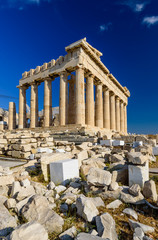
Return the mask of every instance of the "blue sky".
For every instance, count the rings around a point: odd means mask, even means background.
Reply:
[[[129,100],[128,111],[128,131],[139,133],[158,133],[158,31],[158,0],[146,0],[142,1],[132,0],[80,0],[76,1],[72,0],[0,0],[0,82],[0,94],[17,98],[15,99],[0,97],[0,107],[8,108],[8,101],[15,101],[18,109],[18,90],[16,87],[23,72],[49,61],[57,58],[61,55],[65,55],[65,47],[71,43],[80,39],[86,37],[88,42],[103,53],[102,60],[105,65],[123,86],[127,86],[131,93]],[[56,79],[53,84],[53,106],[59,105],[59,79]],[[43,109],[43,85],[41,84],[39,88],[39,109]],[[27,90],[27,102],[30,106],[30,92]]]

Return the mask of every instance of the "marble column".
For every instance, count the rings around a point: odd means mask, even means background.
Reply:
[[[103,128],[103,104],[102,89],[102,84],[100,83],[101,84],[97,84],[96,87],[96,91],[95,106],[95,125],[98,127]]]
[[[30,128],[33,128],[38,127],[38,84],[36,83],[32,83],[31,86],[31,102],[30,106],[31,104],[30,113]]]
[[[78,124],[85,125],[85,98],[84,94],[85,92],[84,75],[84,69],[80,67],[79,66],[76,70],[76,77],[75,86],[76,84],[75,89],[75,96],[76,94],[75,100],[76,114],[76,118],[75,123]]]
[[[62,127],[63,126],[66,124],[66,115],[67,103],[66,99],[67,100],[66,92],[68,91],[66,90],[67,84],[67,72],[65,71],[61,73],[60,76],[60,93],[59,108],[59,123]]]
[[[24,85],[23,87],[19,87],[19,112],[18,121],[18,125],[19,129],[22,129],[26,127],[26,88]]]
[[[124,104],[124,133],[127,134],[127,106],[128,105]]]
[[[94,126],[94,76],[91,74],[89,74],[86,79],[86,124],[92,126]]]
[[[105,88],[103,92],[103,127],[107,129],[110,129],[110,110],[109,95],[109,89],[107,88]]]
[[[116,98],[116,131],[120,132],[120,100],[118,96]]]
[[[110,128],[111,130],[115,130],[116,126],[115,121],[116,123],[115,112],[115,97],[114,93],[111,93],[110,96]]]
[[[11,130],[15,129],[16,127],[16,110],[15,103],[13,102],[9,102],[9,110],[8,125],[8,129]]]
[[[66,81],[66,114],[65,112],[66,116],[65,122],[66,120],[65,124],[68,124],[69,118],[69,88],[68,81]]]
[[[44,127],[48,127],[51,126],[52,122],[52,79],[50,78],[46,78],[44,81]]]
[[[121,108],[120,121],[120,130],[123,134],[124,132],[124,105],[122,101],[121,102]]]
[[[70,80],[69,83],[69,98],[68,113],[68,123],[70,124],[74,124],[75,122],[75,77],[76,76],[72,75]]]

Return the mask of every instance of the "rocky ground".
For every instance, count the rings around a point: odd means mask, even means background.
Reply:
[[[22,166],[9,169],[0,167],[0,233],[1,239],[16,240],[41,240],[54,239],[67,240],[71,239],[82,240],[104,239],[109,240],[114,240],[118,239],[125,240],[154,240],[158,239],[158,198],[156,189],[158,180],[156,176],[145,182],[143,187],[133,183],[129,186],[128,171],[129,165],[141,167],[150,162],[150,166],[157,166],[157,160],[152,153],[152,144],[146,144],[134,148],[129,146],[124,147],[120,146],[107,146],[89,142],[85,142],[79,145],[75,145],[60,141],[54,145],[58,146],[50,153],[35,153],[33,160]],[[64,159],[68,156],[71,158],[77,158],[80,166],[80,176],[78,177],[57,185],[50,181],[50,175],[46,170],[50,163],[59,159]]]

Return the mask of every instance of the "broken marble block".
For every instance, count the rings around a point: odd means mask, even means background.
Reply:
[[[145,181],[148,181],[149,179],[149,165],[147,160],[144,165],[133,165],[135,164],[131,165],[132,164],[128,165],[128,170],[129,182],[129,186],[132,186],[134,184],[139,184],[141,188],[144,186]]]
[[[50,163],[50,174],[51,182],[52,180],[55,184],[59,184],[69,179],[76,178],[74,177],[79,177],[79,170],[78,163],[78,159],[65,159],[67,160],[62,160],[55,162]]]

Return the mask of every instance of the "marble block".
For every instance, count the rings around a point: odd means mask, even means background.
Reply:
[[[124,141],[120,140],[113,140],[112,145],[115,146],[124,146]]]
[[[128,172],[129,182],[129,186],[132,186],[134,184],[139,184],[141,188],[144,186],[144,182],[149,180],[149,165],[148,161],[143,165],[128,165]]]
[[[104,145],[108,147],[112,146],[113,140],[109,139],[110,140],[100,140],[101,147],[102,146]]]
[[[65,159],[67,160],[62,160],[55,162],[50,163],[50,174],[51,182],[52,180],[55,184],[59,184],[62,183],[67,180],[70,179],[77,177],[79,177],[79,170],[78,163],[78,159]]]

